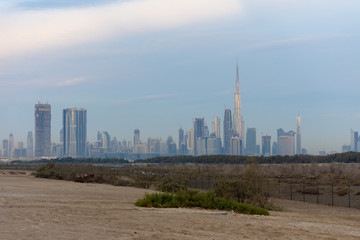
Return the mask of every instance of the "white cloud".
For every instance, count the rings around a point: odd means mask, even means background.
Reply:
[[[0,87],[4,88],[11,87],[64,87],[77,85],[85,82],[89,81],[89,78],[83,77],[77,77],[79,78],[75,78],[63,81],[57,81],[46,79],[48,80],[42,79],[32,79],[24,81],[6,81],[0,80]]]
[[[77,85],[84,82],[88,81],[89,79],[84,77],[80,77],[78,78],[71,79],[61,82],[57,83],[56,86],[70,86]]]
[[[68,9],[24,10],[17,10],[2,12],[0,19],[0,57],[4,57],[71,45],[134,33],[165,29],[169,29],[185,25],[234,15],[242,12],[242,6],[238,0],[137,0],[129,2],[118,2],[97,7],[76,8]]]
[[[277,47],[290,46],[300,44],[317,41],[332,39],[338,38],[342,38],[351,37],[351,35],[345,35],[336,34],[332,35],[312,36],[307,36],[295,38],[286,39],[271,41],[257,44],[249,45],[245,48],[250,50],[253,49],[260,49]]]

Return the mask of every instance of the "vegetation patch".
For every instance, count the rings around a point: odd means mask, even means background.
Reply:
[[[186,190],[181,190],[175,193],[157,193],[149,194],[145,193],[145,197],[135,202],[135,205],[141,207],[169,208],[195,208],[214,209],[232,211],[239,213],[247,214],[264,215],[269,215],[269,212],[265,209],[248,204],[242,203],[237,202],[233,200],[226,200],[226,199],[217,197],[214,191],[210,191],[203,193],[193,189]]]

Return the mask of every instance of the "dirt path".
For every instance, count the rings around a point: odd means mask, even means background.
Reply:
[[[126,187],[118,187],[100,184],[85,184],[63,181],[39,179],[24,175],[15,175],[0,173],[0,239],[95,239],[259,239],[360,239],[360,210],[326,206],[283,200],[274,200],[275,204],[282,207],[284,211],[272,211],[270,216],[253,216],[238,214],[219,215],[212,211],[193,209],[148,209],[135,207],[132,203],[145,194],[148,190]]]

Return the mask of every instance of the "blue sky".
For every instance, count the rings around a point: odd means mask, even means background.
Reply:
[[[183,0],[69,1],[35,1],[12,0],[0,2],[0,99],[1,103],[0,139],[5,139],[12,131],[16,141],[25,141],[27,131],[34,129],[34,103],[48,101],[52,106],[52,139],[57,142],[61,125],[62,109],[70,107],[85,107],[88,111],[88,140],[93,141],[98,130],[107,131],[118,139],[131,139],[134,128],[140,128],[142,141],[151,136],[165,138],[171,134],[176,140],[179,126],[189,130],[195,117],[204,117],[209,126],[215,114],[223,119],[224,106],[233,109],[233,97],[237,58],[239,63],[242,112],[246,127],[257,127],[259,144],[261,134],[271,134],[273,141],[276,137],[276,129],[296,130],[296,117],[299,111],[302,118],[302,145],[315,155],[320,149],[341,151],[341,144],[350,144],[350,128],[360,130],[359,94],[360,84],[360,29],[360,1],[320,0]]]

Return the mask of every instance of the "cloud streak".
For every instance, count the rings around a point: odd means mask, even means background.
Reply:
[[[64,87],[77,85],[88,81],[89,79],[84,77],[81,77],[77,78],[71,79],[61,82],[57,83],[56,86]]]
[[[241,13],[243,8],[238,0],[137,0],[129,2],[117,2],[95,7],[60,9],[30,10],[15,10],[2,12],[0,19],[0,31],[1,35],[0,42],[0,57],[5,57],[27,53],[31,53],[43,50],[69,46],[91,41],[96,41],[113,37],[143,32],[168,29],[179,27],[190,24],[222,18]]]
[[[249,50],[258,49],[262,49],[278,47],[291,46],[306,43],[324,40],[340,38],[350,37],[350,35],[340,35],[334,34],[334,35],[314,36],[307,36],[295,38],[285,39],[267,42],[251,45],[249,45],[245,48]]]

